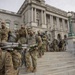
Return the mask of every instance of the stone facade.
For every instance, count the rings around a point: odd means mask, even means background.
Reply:
[[[21,16],[16,14],[16,13],[4,10],[0,10],[0,28],[1,26],[1,21],[5,21],[6,23],[6,27],[13,31],[19,28],[20,28],[21,22]]]
[[[0,16],[1,20],[3,18],[4,21],[5,19],[5,18],[9,20],[11,20],[12,23],[15,21],[18,22],[19,26],[20,26],[21,23],[24,23],[24,25],[32,27],[37,33],[38,30],[43,31],[49,31],[50,35],[51,33],[52,38],[57,38],[57,37],[59,33],[62,37],[63,39],[65,34],[67,37],[68,35],[68,28],[69,30],[68,23],[67,12],[64,11],[56,8],[47,4],[46,5],[44,0],[25,0],[25,1],[19,10],[16,14],[12,14],[4,13],[0,12],[0,14],[7,15],[5,16]],[[14,24],[11,24],[11,28],[10,26],[11,29],[14,28],[14,26],[13,28]]]

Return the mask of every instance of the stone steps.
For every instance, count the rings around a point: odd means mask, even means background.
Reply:
[[[55,63],[47,63],[46,65],[42,64],[44,65],[39,65],[36,67],[41,67],[48,66],[53,67],[57,66],[57,67],[69,64],[70,65],[71,64],[75,64],[75,62],[73,61],[64,62],[66,61],[63,62],[61,63],[62,62],[58,63],[53,64]]]
[[[20,71],[20,74],[18,75],[75,75],[75,57],[71,54],[67,52],[46,52],[44,56],[43,57],[38,59],[37,64],[38,62],[37,67],[37,72],[33,73],[26,73],[25,71],[25,67],[23,66]]]

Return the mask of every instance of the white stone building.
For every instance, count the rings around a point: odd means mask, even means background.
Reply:
[[[10,28],[11,30],[18,29],[23,22],[24,24],[25,25],[33,28],[33,31],[34,29],[36,33],[38,30],[43,31],[49,31],[50,33],[52,38],[57,38],[57,37],[59,33],[62,37],[63,39],[65,34],[67,37],[68,35],[68,28],[69,30],[68,23],[67,12],[64,11],[54,7],[47,4],[46,5],[44,0],[25,0],[25,1],[17,13],[9,12],[5,10],[0,10],[0,21],[3,20],[7,21],[6,22],[6,26]]]

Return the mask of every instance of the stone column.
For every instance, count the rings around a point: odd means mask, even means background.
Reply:
[[[53,17],[54,16],[50,15],[50,19],[51,31],[53,28]]]
[[[65,31],[65,26],[66,28],[65,24],[65,21],[66,20],[62,19],[63,25],[63,31]]]
[[[30,8],[28,11],[28,22],[30,22]]]
[[[44,11],[44,23],[46,26],[46,11]]]
[[[56,20],[57,18],[57,29],[60,30],[60,26],[59,19],[57,16]]]
[[[36,21],[36,7],[35,9],[35,23]]]
[[[43,10],[41,10],[41,24],[43,24],[43,17],[44,19],[43,14]]]
[[[33,8],[31,8],[31,22],[33,22]]]

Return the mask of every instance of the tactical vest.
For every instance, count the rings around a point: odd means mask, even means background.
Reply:
[[[34,34],[33,36],[29,36],[28,39],[28,45],[32,45],[36,44],[36,39]]]

